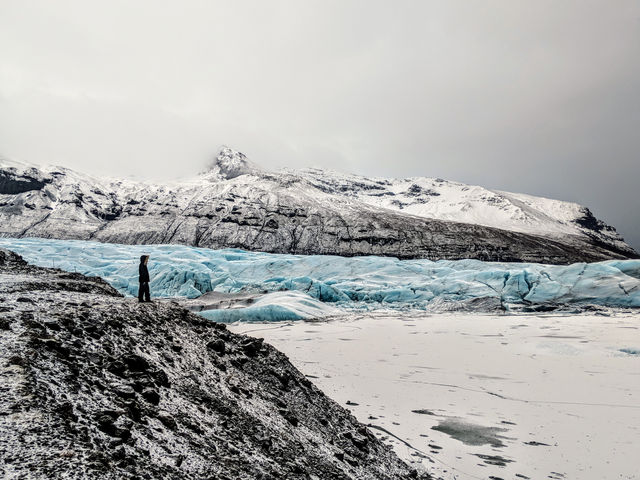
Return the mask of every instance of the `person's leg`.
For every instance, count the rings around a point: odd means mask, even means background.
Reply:
[[[146,302],[150,302],[150,292],[149,283],[147,282],[145,282],[145,300]]]
[[[141,283],[139,283],[139,287],[138,298],[139,302],[143,302],[144,287],[145,283],[143,282]]]

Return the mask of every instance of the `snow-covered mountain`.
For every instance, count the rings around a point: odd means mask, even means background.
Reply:
[[[394,179],[370,178],[317,169],[266,171],[250,162],[244,155],[224,147],[208,170],[187,182],[151,183],[97,178],[58,167],[38,167],[0,159],[0,236],[13,237],[32,236],[67,239],[90,239],[105,242],[132,244],[173,243],[214,248],[229,247],[280,253],[395,256],[400,258],[471,259],[559,263],[637,257],[637,253],[611,227],[596,219],[588,209],[577,204],[520,194],[506,193],[439,179],[423,178]]]
[[[594,218],[589,209],[575,203],[522,194],[491,190],[482,187],[434,178],[419,177],[400,179],[369,178],[324,171],[320,169],[306,169],[301,172],[319,189],[353,198],[370,205],[427,218],[482,225],[512,231],[561,238],[567,235],[586,235],[596,240],[614,245],[623,250],[629,248],[614,228]]]

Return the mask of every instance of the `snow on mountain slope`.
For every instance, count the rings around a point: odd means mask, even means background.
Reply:
[[[314,169],[274,172],[261,170],[243,155],[224,147],[207,171],[188,181],[157,183],[97,178],[58,167],[39,167],[0,160],[0,236],[96,240],[103,242],[134,244],[172,243],[213,248],[231,247],[277,253],[397,256],[403,258],[453,259],[472,258],[484,260],[568,263],[638,256],[617,234],[614,229],[595,219],[587,209],[574,204],[515,194],[507,194],[438,179],[418,178],[399,180],[367,178]]]
[[[575,203],[522,194],[490,190],[480,186],[474,186],[446,180],[421,177],[399,179],[369,178],[318,169],[305,169],[298,173],[309,179],[314,185],[323,190],[351,197],[367,204],[427,218],[482,225],[512,231],[561,238],[568,235],[588,236],[594,239],[611,245],[624,252],[631,250],[614,228],[594,218],[589,209]]]
[[[202,175],[209,178],[213,177],[222,180],[229,180],[237,177],[241,175],[252,174],[259,174],[264,171],[259,167],[248,160],[246,156],[240,152],[235,151],[227,147],[223,147],[210,166]]]

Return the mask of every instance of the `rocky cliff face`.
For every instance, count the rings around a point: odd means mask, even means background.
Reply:
[[[13,253],[0,249],[0,474],[1,478],[184,479],[391,479],[431,478],[408,467],[345,410],[324,395],[287,361],[284,355],[258,339],[230,333],[221,325],[206,321],[171,303],[139,304],[120,295],[100,279],[30,266]]]
[[[172,243],[213,248],[231,247],[277,253],[395,256],[401,258],[454,259],[471,258],[487,260],[563,263],[633,257],[638,256],[613,229],[593,217],[588,210],[575,204],[487,190],[437,179],[413,179],[399,180],[369,179],[316,170],[272,173],[262,171],[240,154],[225,148],[210,169],[192,181],[167,184],[153,184],[100,180],[63,169],[31,167],[5,163],[0,172],[0,236],[81,239],[130,244]]]

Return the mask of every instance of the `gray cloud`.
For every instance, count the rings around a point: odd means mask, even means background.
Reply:
[[[640,175],[640,4],[636,1],[568,1],[491,2],[367,1],[172,2],[4,1],[0,5],[0,152],[7,156],[37,163],[61,164],[91,173],[164,179],[191,175],[201,169],[222,143],[237,148],[265,167],[318,165],[369,175],[402,176],[438,176],[505,190],[519,191],[581,202],[616,227],[636,248],[640,248],[640,218],[636,183]]]

